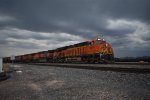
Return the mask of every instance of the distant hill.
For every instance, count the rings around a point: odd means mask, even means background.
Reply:
[[[150,62],[150,56],[144,56],[140,57],[125,57],[115,58],[115,62],[140,62],[138,61]]]

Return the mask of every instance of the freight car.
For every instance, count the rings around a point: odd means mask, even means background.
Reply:
[[[93,40],[84,42],[72,45],[59,48],[58,48],[54,50],[50,50],[36,53],[28,54],[24,55],[16,56],[15,62],[25,62],[27,63],[34,62],[38,63],[43,62],[62,62],[60,63],[67,62],[91,62],[89,63],[102,62],[100,63],[108,62],[106,63],[113,62],[114,60],[114,55],[112,46],[103,39],[95,39]],[[5,58],[4,57],[4,62],[9,62],[9,57]]]

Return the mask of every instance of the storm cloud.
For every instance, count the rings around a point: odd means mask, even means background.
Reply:
[[[81,42],[84,41],[97,38],[103,38],[107,40],[113,46],[116,57],[125,56],[141,56],[150,55],[149,51],[150,47],[150,14],[148,10],[150,9],[150,1],[148,0],[87,0],[42,0],[44,1],[38,0],[1,0],[0,5],[0,56],[6,56],[15,55],[45,50],[52,49],[63,46]]]

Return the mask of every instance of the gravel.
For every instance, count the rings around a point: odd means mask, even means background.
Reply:
[[[89,70],[85,69],[65,68],[61,67],[43,66],[30,65],[24,64],[19,64],[21,65],[16,65],[18,69],[10,74],[12,76],[8,79],[0,82],[0,100],[149,100],[150,98],[150,74],[148,73],[135,73],[115,72],[111,71]],[[124,65],[127,66],[131,66],[129,65]]]

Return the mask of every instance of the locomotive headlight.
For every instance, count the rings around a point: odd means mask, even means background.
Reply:
[[[97,39],[100,40],[102,39]]]
[[[106,44],[106,48],[108,45],[109,44]]]

